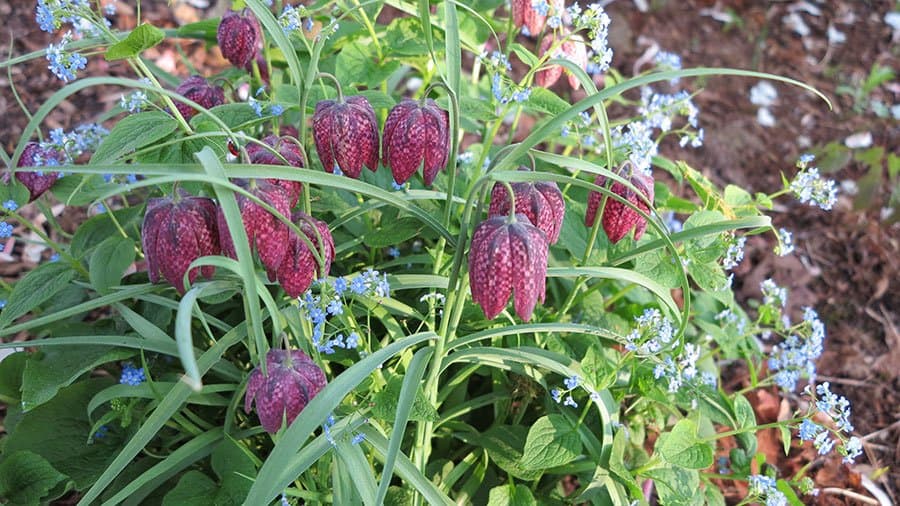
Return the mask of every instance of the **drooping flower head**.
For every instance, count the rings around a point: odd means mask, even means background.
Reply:
[[[288,250],[289,228],[283,221],[249,198],[237,193],[236,198],[251,249],[256,251],[263,265],[270,271],[276,270],[281,264]],[[280,214],[285,217],[290,216],[290,196],[283,188],[263,180],[236,180],[235,184],[246,189],[252,194],[275,209]],[[223,254],[233,258],[237,257],[232,238],[228,230],[224,214],[220,208],[217,216]]]
[[[149,279],[153,283],[159,282],[161,276],[174,286],[179,293],[184,294],[183,278],[190,264],[199,257],[219,254],[220,248],[218,229],[216,222],[216,206],[212,199],[181,194],[173,198],[157,198],[149,200],[142,228],[142,245],[147,263]],[[188,275],[189,282],[193,283],[199,273],[210,279],[216,270],[212,265],[192,269]]]
[[[353,96],[342,100],[323,100],[317,103],[312,120],[314,140],[317,152],[325,170],[332,174],[336,168],[353,179],[358,178],[364,165],[374,172],[377,168],[379,157],[379,140],[378,125],[373,108],[364,96]]]
[[[331,263],[334,258],[334,244],[332,236],[326,223],[299,212],[295,212],[292,219],[297,225],[322,258],[322,266],[305,241],[291,230],[288,250],[283,261],[275,273],[276,278],[288,295],[293,298],[299,297],[309,288],[314,280],[326,277],[330,270]]]
[[[514,221],[507,216],[497,216],[483,221],[475,228],[469,254],[469,271],[472,296],[474,301],[481,306],[487,319],[494,319],[506,306],[510,296],[514,294],[514,306],[517,315],[525,321],[529,320],[538,301],[544,302],[548,251],[549,247],[545,233],[531,224],[525,215],[517,214]]]
[[[322,370],[301,350],[289,350],[271,349],[266,356],[267,375],[264,375],[260,367],[255,368],[251,373],[247,385],[244,410],[249,413],[254,403],[263,429],[273,435],[286,424],[291,424],[313,397],[319,393],[326,385],[326,379]]]
[[[634,240],[639,240],[646,229],[647,224],[645,219],[635,210],[610,196],[606,201],[602,218],[602,226],[610,241],[614,244],[618,242],[634,229]],[[636,171],[628,180],[651,204],[654,198],[654,185],[652,176],[642,172]],[[635,191],[619,182],[615,181],[610,188],[613,193],[623,198],[646,213],[650,211],[649,207]],[[589,196],[585,222],[586,226],[590,227],[594,225],[598,209],[603,198],[601,193],[592,191]],[[599,186],[605,186],[607,178],[599,174],[593,183]]]
[[[537,36],[545,26],[548,16],[561,16],[564,10],[564,0],[512,0],[511,6],[513,21],[516,27],[526,27],[530,35]]]
[[[38,142],[28,142],[18,162],[18,167],[51,167],[60,165],[62,156],[57,150],[49,147],[42,147]],[[55,170],[37,170],[32,172],[16,171],[16,177],[29,191],[30,196],[29,201],[33,201],[50,189],[60,176],[59,172]]]
[[[251,164],[284,165],[286,160],[291,167],[304,167],[304,161],[302,152],[298,144],[295,140],[285,136],[279,137],[270,134],[264,138],[263,142],[277,151],[280,157],[268,149],[255,143],[248,144],[247,151]],[[298,181],[269,178],[267,181],[283,188],[288,194],[290,198],[290,208],[294,207],[299,199],[302,188],[302,184]]]
[[[223,16],[217,31],[217,41],[223,56],[238,68],[245,68],[257,54],[262,44],[262,31],[258,21],[249,9],[245,9],[240,12],[234,11],[229,11]]]
[[[538,181],[540,182],[527,182],[511,183],[515,200],[515,212],[525,215],[531,224],[535,226],[545,233],[550,244],[555,244],[558,239],[565,213],[565,204],[563,196],[555,182]],[[492,190],[489,212],[489,216],[505,216],[509,214],[510,201],[505,184],[496,183]]]
[[[438,172],[446,165],[449,152],[450,135],[448,114],[431,99],[420,101],[405,99],[392,109],[385,122],[382,146],[383,165],[391,169],[394,179],[399,184],[405,183],[422,165],[425,184],[431,185]]]
[[[224,90],[220,87],[211,85],[206,79],[199,75],[195,75],[186,79],[177,87],[176,92],[188,99],[197,103],[207,109],[223,104],[225,101]],[[198,111],[186,104],[179,101],[175,101],[175,105],[178,110],[185,119],[189,119],[195,115]]]
[[[580,35],[563,35],[565,39],[550,56],[556,59],[568,59],[583,69],[587,68],[588,61],[586,44]],[[536,72],[535,77],[535,84],[542,87],[548,88],[554,85],[561,76],[564,70],[561,65],[549,65]],[[540,56],[543,57],[560,40],[555,36],[546,36],[542,41],[540,48]],[[575,75],[566,71],[568,82],[573,89],[580,89],[581,83]]]

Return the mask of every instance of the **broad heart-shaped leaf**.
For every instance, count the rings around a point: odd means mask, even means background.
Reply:
[[[10,178],[10,181],[0,186],[0,202],[14,201],[19,207],[23,206],[28,203],[30,196],[29,190],[16,178]]]
[[[528,481],[533,480],[541,476],[541,471],[526,468],[522,466],[521,461],[527,435],[523,426],[517,425],[498,425],[491,428],[474,439],[473,443],[480,446],[486,450],[490,459],[504,471],[517,478]]]
[[[704,263],[709,262],[715,262],[724,254],[726,249],[721,240],[721,233],[717,233],[703,236],[686,241],[685,248],[688,257],[694,262]],[[723,214],[717,211],[704,210],[691,215],[684,223],[683,229],[686,230],[704,225],[720,222],[726,220]]]
[[[108,293],[112,287],[118,286],[125,271],[134,261],[136,252],[133,241],[120,235],[114,235],[101,242],[91,256],[89,264],[89,277],[92,285],[96,291],[102,294]]]
[[[490,490],[487,506],[536,506],[537,502],[528,487],[522,484],[513,484],[509,483],[495,487]]]
[[[73,346],[48,347],[44,352],[32,354],[27,362],[23,375],[21,404],[24,411],[28,412],[52,399],[60,389],[69,385],[79,377],[102,364],[134,356],[135,350],[97,346]]]
[[[345,87],[354,83],[358,83],[367,85],[382,82],[399,67],[399,62],[393,60],[380,66],[375,63],[375,56],[374,49],[369,45],[356,41],[342,47],[336,59],[335,75]]]
[[[544,88],[535,86],[525,103],[526,108],[545,113],[555,115],[567,110],[571,105],[567,102],[551,91]]]
[[[30,451],[25,450],[15,452],[5,457],[0,465],[0,500],[9,505],[35,505],[45,503],[57,498],[65,492],[68,487],[65,484],[67,476],[59,472],[45,459],[39,455]]]
[[[385,388],[376,394],[374,399],[373,416],[391,422],[395,419],[399,396],[402,388],[403,377],[397,375],[390,378]],[[416,396],[410,414],[410,420],[421,421],[437,421],[438,417],[437,411],[428,402],[425,398],[421,387],[416,390]]]
[[[375,248],[383,248],[400,244],[417,235],[423,230],[424,226],[418,219],[411,217],[403,217],[383,224],[381,228],[366,233],[364,239],[364,243],[369,246]]]
[[[154,47],[164,39],[165,35],[163,31],[150,24],[144,23],[130,32],[126,38],[111,46],[107,50],[105,58],[110,61],[138,56],[144,50]]]
[[[652,279],[661,285],[667,288],[675,288],[681,285],[679,272],[680,268],[676,258],[672,256],[668,250],[664,248],[659,248],[638,256],[635,260],[635,271],[644,275]]]
[[[143,206],[130,207],[98,214],[79,225],[71,242],[70,254],[77,259],[85,258],[87,253],[91,251],[108,238],[119,233],[115,223],[112,218],[116,220],[131,237],[136,240],[140,238],[139,228],[143,214]]]
[[[711,296],[726,305],[732,305],[734,298],[734,293],[730,290],[729,282],[721,265],[716,262],[698,263],[700,262],[691,262],[688,266],[688,272],[697,285]]]
[[[52,262],[43,264],[29,273],[17,283],[9,297],[7,306],[0,313],[0,329],[6,327],[16,319],[34,309],[51,298],[66,286],[77,275],[71,266],[63,262]]]
[[[563,465],[575,459],[582,452],[582,443],[576,428],[563,415],[555,414],[540,417],[530,428],[521,460],[522,466],[527,469],[543,469]]]
[[[17,404],[21,397],[22,376],[29,354],[23,351],[20,351],[7,356],[0,360],[0,403],[11,404]]]
[[[755,413],[749,401],[742,395],[736,395],[733,401],[733,410],[735,419],[739,426],[733,429],[749,429],[755,427],[757,422]],[[736,434],[736,438],[740,445],[748,454],[752,455],[756,453],[757,449],[757,439],[754,430]]]
[[[137,149],[151,145],[175,131],[178,127],[177,121],[167,113],[159,111],[152,111],[134,114],[126,117],[117,123],[103,141],[91,158],[91,164],[108,164]]]
[[[208,111],[218,118],[230,128],[236,127],[245,123],[259,119],[253,107],[246,103],[232,103],[215,106]],[[196,127],[201,123],[213,121],[207,114],[196,114],[190,121],[191,126]]]
[[[663,459],[673,465],[690,469],[704,469],[713,465],[713,448],[711,444],[702,440],[697,437],[697,425],[693,420],[683,419],[674,426],[671,432],[661,434],[656,446]]]
[[[252,480],[256,475],[256,465],[246,450],[235,441],[227,437],[214,451],[211,458],[212,468],[221,481],[215,496],[215,505],[240,505],[246,497],[252,484]]]
[[[191,470],[186,473],[179,479],[178,484],[165,495],[162,502],[162,506],[210,506],[217,503],[213,500],[215,499],[218,487],[213,480],[203,473],[195,470]]]
[[[699,475],[698,471],[672,467],[664,467],[651,470],[647,472],[647,477],[653,479],[659,495],[660,503],[669,506],[699,506],[704,504],[704,495],[700,485]]]
[[[6,440],[4,451],[7,456],[21,450],[31,451],[43,456],[55,469],[73,479],[76,490],[84,490],[92,484],[119,452],[121,440],[112,430],[107,436],[87,444],[92,427],[85,408],[95,394],[113,383],[112,378],[95,378],[80,382],[63,389],[50,401],[26,413]]]

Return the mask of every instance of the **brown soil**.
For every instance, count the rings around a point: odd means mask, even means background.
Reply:
[[[802,153],[859,132],[871,132],[874,144],[897,154],[900,144],[900,129],[895,122],[854,111],[852,97],[836,95],[837,85],[861,82],[875,63],[900,71],[900,49],[883,17],[895,2],[844,0],[815,3],[822,14],[799,13],[812,31],[804,40],[781,21],[798,2],[734,0],[647,1],[651,11],[643,13],[625,0],[607,6],[612,18],[611,44],[615,51],[614,65],[626,75],[632,74],[634,64],[651,45],[682,55],[685,67],[718,66],[757,70],[788,76],[817,87],[834,102],[832,111],[819,99],[798,88],[777,84],[778,101],[772,109],[776,125],[768,129],[756,123],[756,107],[749,102],[749,89],[758,81],[744,78],[720,78],[681,83],[691,89],[704,88],[697,98],[706,137],[704,148],[686,151],[665,143],[662,149],[674,157],[681,158],[719,183],[735,183],[755,192],[779,189],[782,171],[790,177],[794,161]],[[900,500],[900,304],[900,225],[883,222],[879,214],[891,195],[884,183],[862,209],[855,209],[853,199],[844,192],[832,213],[790,202],[776,208],[775,222],[795,232],[796,254],[781,258],[773,256],[771,238],[752,238],[735,281],[740,297],[757,299],[759,282],[769,276],[790,289],[793,309],[814,305],[829,327],[825,353],[819,363],[820,376],[852,401],[856,434],[865,439],[865,456],[853,469],[841,465],[838,457],[818,461],[809,449],[797,449],[785,458],[777,440],[768,446],[761,434],[761,448],[785,470],[795,470],[812,460],[809,472],[819,487],[841,489],[871,497],[860,482],[865,474],[896,503]],[[11,35],[13,56],[43,49],[54,37],[39,30],[33,20],[33,1],[0,2],[0,19],[6,20],[6,34],[0,38],[0,54],[7,57]],[[122,90],[103,87],[86,90],[62,103],[44,123],[44,130],[57,127],[70,128],[92,120],[118,100]],[[11,77],[28,109],[33,112],[62,85],[47,69],[44,59],[12,67]],[[5,111],[0,130],[0,146],[10,154],[28,120],[15,103],[5,71],[0,76],[0,111]],[[166,1],[144,2],[144,16],[158,26],[176,26]],[[218,54],[196,44],[183,47],[198,69],[222,64]],[[94,57],[82,75],[129,75],[127,67]],[[187,75],[173,47],[149,51],[147,56],[161,64],[171,62],[182,76]],[[853,161],[828,176],[840,181],[860,179],[869,169]],[[779,403],[762,392],[755,400],[760,421],[778,414]],[[858,500],[828,489],[812,502],[816,504],[862,504]],[[876,90],[872,96],[891,106],[900,99],[897,83]],[[825,33],[830,23],[847,35],[846,43],[829,47]],[[732,26],[700,13],[702,9],[735,14],[740,21]],[[119,2],[119,26],[132,27],[135,19],[126,2]],[[2,265],[2,275],[12,277],[34,265],[11,263]],[[189,9],[178,14],[189,17],[197,14]]]

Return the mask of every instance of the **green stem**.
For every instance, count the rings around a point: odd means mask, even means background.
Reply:
[[[54,241],[41,229],[17,213],[11,213],[19,223],[37,235],[45,244],[49,246],[70,264],[76,270],[85,277],[89,276],[88,272],[77,259],[73,257],[59,244]]]

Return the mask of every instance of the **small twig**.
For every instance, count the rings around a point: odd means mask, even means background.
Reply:
[[[858,493],[843,489],[834,487],[829,487],[821,489],[821,492],[836,495],[842,495],[859,501],[867,504],[871,504],[876,506],[880,506],[880,502],[876,500]]]
[[[895,421],[895,422],[888,426],[873,432],[864,436],[860,437],[860,440],[864,442],[877,436],[879,436],[886,432],[888,432],[896,428],[900,427],[900,420]]]
[[[875,387],[872,383],[866,381],[856,380],[845,378],[834,377],[819,375],[817,375],[817,378],[826,381],[837,384],[841,384],[858,387]]]
[[[871,494],[876,498],[881,506],[892,506],[894,503],[881,488],[879,488],[867,475],[863,474],[861,476],[861,485]]]

